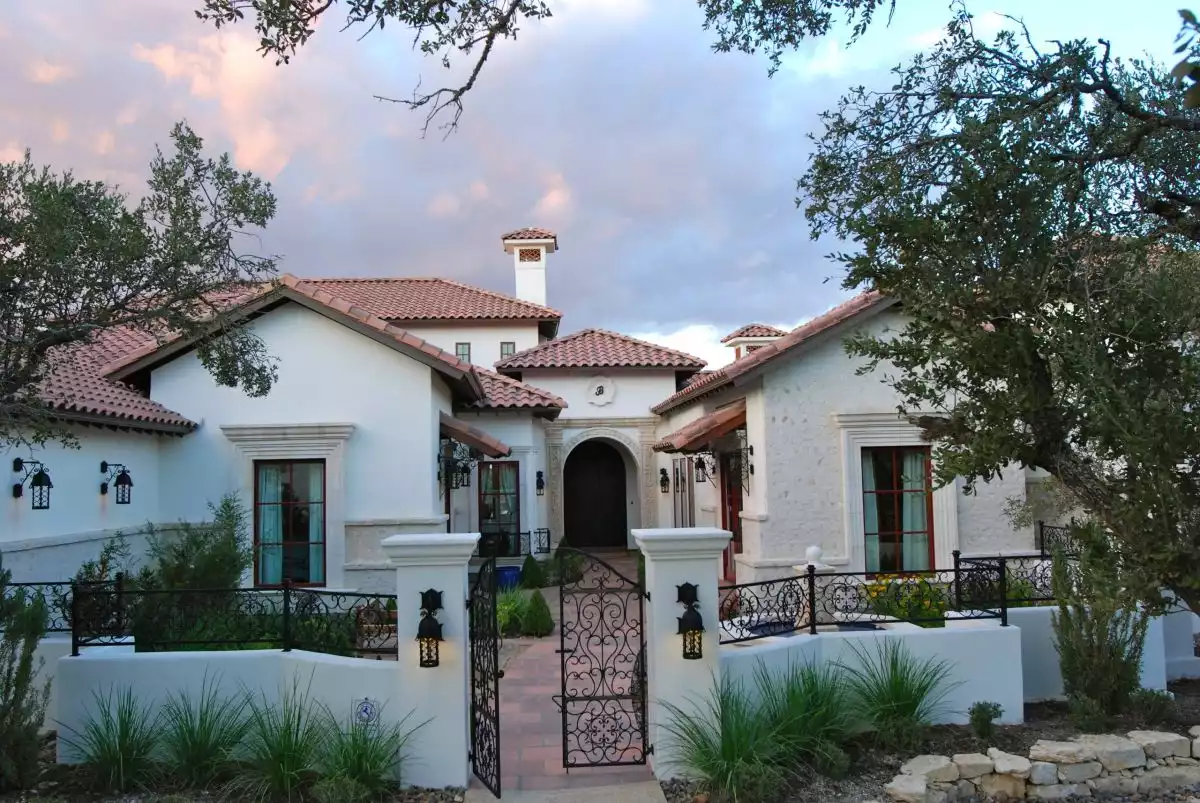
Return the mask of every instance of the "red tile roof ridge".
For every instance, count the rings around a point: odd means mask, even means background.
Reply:
[[[334,284],[338,283],[355,284],[383,284],[411,282],[425,282],[442,284],[477,293],[499,300],[509,302],[545,312],[544,319],[559,319],[563,317],[563,312],[546,305],[529,301],[510,295],[445,277],[408,276],[392,276],[390,277],[316,277],[303,280],[315,284]]]
[[[548,365],[538,366],[529,364],[527,359],[568,346],[574,341],[591,336],[600,336],[613,339],[633,346],[673,358],[677,363],[662,359],[656,361],[642,360],[632,360],[627,363],[613,363],[614,368],[624,365],[631,367],[648,367],[703,368],[706,362],[702,359],[678,350],[598,327],[589,327],[573,333],[549,340],[536,346],[516,353],[496,363],[495,368],[510,367],[515,370],[522,367],[572,367]]]
[[[557,240],[557,234],[550,230],[540,227],[528,226],[518,228],[505,233],[501,235],[502,241],[509,240],[517,240],[548,239]]]
[[[535,398],[545,404],[535,405],[529,403],[519,404],[499,404],[490,397],[474,405],[478,407],[546,406],[565,409],[569,406],[565,400],[555,394],[533,385],[479,366],[474,366],[474,370],[481,379],[502,384],[516,392],[523,393]]]
[[[784,330],[767,324],[755,323],[750,323],[742,326],[722,338],[720,342],[726,343],[736,338],[743,337],[781,337],[788,333]]]

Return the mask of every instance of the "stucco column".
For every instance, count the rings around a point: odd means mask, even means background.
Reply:
[[[711,528],[633,529],[634,540],[645,557],[645,582],[649,600],[646,606],[645,634],[648,678],[648,736],[653,749],[653,770],[660,779],[680,776],[683,771],[675,762],[669,737],[663,726],[666,713],[661,703],[666,702],[684,709],[694,708],[719,680],[718,571],[720,556],[732,537],[729,531]],[[677,601],[678,585],[691,583],[697,586],[698,609],[705,628],[701,659],[684,660],[682,638],[678,633],[678,619],[686,610]]]
[[[468,781],[469,723],[469,656],[467,612],[464,602],[468,597],[468,564],[479,537],[478,533],[440,533],[393,535],[383,540],[383,549],[392,565],[396,567],[398,664],[396,704],[405,706],[399,717],[411,709],[410,724],[426,722],[409,743],[410,758],[405,767],[407,783],[425,787],[466,786]],[[431,588],[442,592],[442,609],[437,612],[444,640],[439,648],[439,667],[420,668],[416,637],[420,614],[420,592]]]

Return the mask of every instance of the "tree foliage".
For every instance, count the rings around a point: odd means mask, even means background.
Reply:
[[[1115,535],[1143,599],[1152,599],[1161,583],[1200,605],[1200,418],[1200,271],[1196,262],[1200,243],[1200,112],[1184,108],[1182,88],[1161,64],[1114,59],[1107,41],[1064,40],[1041,50],[1019,23],[987,43],[974,36],[970,14],[959,12],[939,45],[897,69],[890,91],[852,90],[826,115],[809,170],[799,183],[814,236],[831,233],[856,247],[834,255],[847,269],[846,287],[868,287],[899,300],[910,321],[900,331],[852,340],[850,350],[883,369],[907,412],[936,444],[939,480],[964,475],[969,487],[1018,465],[1044,468]]]
[[[181,122],[170,132],[175,151],[167,155],[158,149],[151,163],[147,194],[134,204],[117,187],[104,182],[77,179],[71,172],[35,167],[28,151],[22,161],[0,164],[0,447],[20,441],[38,442],[65,434],[38,391],[55,370],[80,371],[77,348],[125,326],[161,338],[171,334],[199,337],[198,354],[220,385],[241,386],[252,395],[266,394],[274,378],[274,365],[258,338],[229,320],[221,301],[244,290],[247,282],[262,282],[274,276],[275,260],[243,251],[242,236],[267,224],[277,209],[269,184],[232,168],[228,153],[215,160],[202,156],[202,139]]]
[[[40,754],[42,742],[39,734],[50,692],[49,681],[39,681],[38,674],[42,661],[36,658],[35,652],[47,625],[48,612],[43,598],[27,589],[10,585],[11,576],[0,561],[0,792],[33,788],[38,779]]]

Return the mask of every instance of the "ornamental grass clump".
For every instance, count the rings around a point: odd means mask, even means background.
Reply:
[[[950,682],[951,664],[944,660],[914,657],[899,641],[884,640],[873,650],[851,645],[856,661],[838,663],[846,678],[851,696],[879,744],[890,749],[904,750],[915,749],[923,739],[927,728],[943,710],[946,698],[957,683]]]
[[[264,697],[249,697],[248,702],[248,726],[243,745],[239,774],[226,786],[230,794],[258,801],[271,799],[291,801],[301,799],[303,792],[317,780],[323,747],[330,734],[330,712],[310,697],[308,687],[302,688],[295,679],[291,686],[281,690],[278,704],[273,704]]]
[[[81,764],[91,785],[99,791],[123,793],[143,787],[157,774],[161,728],[157,719],[148,707],[137,702],[131,688],[118,691],[111,689],[103,694],[92,692],[93,703],[85,713],[85,721],[81,731],[65,725],[60,737]]]
[[[831,667],[803,663],[790,665],[783,674],[772,674],[761,660],[755,669],[755,684],[758,695],[758,718],[763,728],[773,733],[785,747],[787,754],[816,772],[832,777],[841,777],[849,769],[849,757],[843,747],[863,731],[863,722],[853,703],[847,686],[838,672]]]
[[[384,723],[378,716],[374,722],[362,723],[352,719],[341,724],[330,718],[327,723],[326,742],[319,762],[325,796],[336,789],[344,796],[378,799],[401,784],[401,772],[408,745],[414,733],[430,720],[413,725],[409,724],[411,713],[395,723]]]
[[[247,700],[245,695],[221,696],[217,683],[206,675],[196,696],[185,693],[171,693],[163,704],[160,717],[163,760],[168,773],[184,786],[191,788],[203,788],[227,778],[250,724],[246,712]]]

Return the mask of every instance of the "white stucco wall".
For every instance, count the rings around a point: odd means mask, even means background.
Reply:
[[[649,409],[675,392],[675,371],[647,370],[643,371],[617,370],[581,370],[567,371],[522,371],[522,381],[550,392],[564,399],[570,405],[562,413],[559,420],[564,421],[573,418],[624,418],[653,416]],[[607,404],[596,404],[597,398],[588,393],[589,387],[595,377],[604,377],[612,381],[612,392],[606,395]]]
[[[54,441],[42,447],[13,449],[0,453],[0,470],[4,470],[3,519],[0,528],[0,552],[15,581],[55,581],[69,578],[84,560],[96,558],[102,541],[120,529],[136,537],[148,522],[162,521],[159,504],[160,467],[159,462],[160,443],[178,444],[181,438],[80,427],[73,429],[79,448],[68,448]],[[54,485],[50,492],[50,509],[33,511],[28,483],[20,499],[13,499],[10,488],[24,475],[12,473],[12,461],[17,457],[43,461]],[[99,493],[100,482],[106,477],[99,472],[100,461],[126,464],[134,483],[129,505],[117,505],[112,490],[106,496]]]
[[[500,346],[501,342],[513,342],[517,352],[532,348],[539,344],[539,333],[537,321],[523,322],[499,322],[465,326],[404,324],[406,330],[451,354],[455,354],[456,344],[462,342],[471,343],[471,363],[490,369],[501,359]]]
[[[536,492],[536,471],[546,471],[544,422],[526,413],[459,413],[456,417],[494,436],[512,448],[512,455],[500,460],[517,461],[519,465],[518,474],[520,501],[520,531],[524,532],[548,526],[547,496],[537,497]],[[476,470],[470,487],[453,491],[451,501],[451,532],[479,532],[479,491],[478,470]]]

